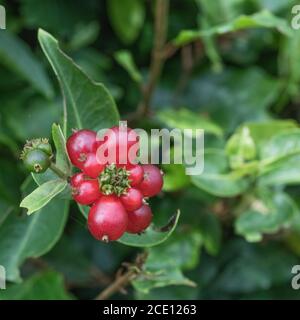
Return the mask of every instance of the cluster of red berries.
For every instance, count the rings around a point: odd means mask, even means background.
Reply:
[[[145,230],[150,224],[152,220],[152,212],[146,201],[147,198],[154,196],[160,192],[162,188],[163,182],[162,174],[158,167],[150,164],[142,165],[134,164],[138,150],[138,136],[131,128],[114,127],[108,130],[103,141],[98,140],[95,132],[90,130],[80,130],[73,133],[67,140],[67,150],[70,160],[81,172],[77,173],[71,177],[70,182],[73,197],[76,202],[83,205],[89,205],[90,209],[88,217],[88,228],[92,235],[97,239],[107,242],[119,239],[125,232],[139,234]],[[105,143],[107,149],[117,152],[113,163],[96,151]],[[129,152],[134,144],[137,145],[136,152]]]

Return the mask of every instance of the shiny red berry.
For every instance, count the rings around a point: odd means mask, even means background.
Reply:
[[[100,163],[105,164],[110,164],[114,163],[120,166],[129,166],[130,164],[134,164],[134,160],[136,159],[139,146],[138,137],[134,130],[129,128],[125,126],[124,127],[120,126],[121,127],[112,127],[106,132],[104,136],[104,140],[97,152],[97,156]]]
[[[143,195],[140,190],[139,190],[135,188],[129,188],[126,194],[121,195],[120,199],[124,207],[127,211],[133,211],[139,209],[143,204]]]
[[[126,231],[130,233],[140,233],[146,229],[150,224],[152,220],[152,212],[149,206],[147,205],[143,205],[143,206],[136,210],[131,212],[128,212],[128,222],[127,229]]]
[[[71,135],[68,139],[66,144],[69,157],[73,165],[74,165],[81,169],[86,158],[87,154],[92,152],[94,148],[94,145],[96,141],[96,132],[89,130],[83,129],[85,130],[81,130],[77,131]]]
[[[92,178],[97,178],[103,170],[105,166],[99,163],[95,154],[94,153],[90,153],[88,154],[87,154],[85,162],[83,163],[82,170],[85,174]]]
[[[82,177],[80,173],[79,175],[78,175],[72,179],[71,178],[72,195],[74,200],[80,204],[84,205],[88,205],[92,204],[98,200],[103,195],[100,191],[99,183],[98,180],[88,179]]]
[[[144,174],[144,178],[143,180],[138,187],[141,191],[145,197],[151,197],[156,195],[161,191],[163,184],[163,179],[162,174],[159,168],[156,166],[149,164],[145,165],[143,165]]]
[[[75,187],[79,185],[79,183],[85,180],[85,176],[84,173],[80,172],[81,173],[77,173],[72,176],[70,180],[70,183],[72,187]]]
[[[130,167],[126,170],[130,173],[129,174],[128,178],[131,186],[137,186],[141,183],[143,179],[144,173],[142,166],[138,165],[134,165]]]
[[[91,207],[88,218],[88,226],[89,230],[94,237],[99,240],[105,241],[105,242],[117,240],[123,235],[126,230],[128,222],[128,217],[127,213],[122,204],[117,197],[113,196],[102,196],[99,201],[98,201]]]

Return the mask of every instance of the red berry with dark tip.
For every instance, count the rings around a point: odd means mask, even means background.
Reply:
[[[136,158],[139,146],[139,140],[137,135],[134,130],[129,128],[125,126],[124,127],[120,126],[120,127],[116,126],[109,129],[107,131],[104,135],[103,143],[101,144],[102,150],[98,149],[97,156],[100,163],[105,164],[110,164],[114,163],[120,166],[128,166],[135,163],[134,162]]]
[[[128,222],[128,216],[126,211],[122,204],[118,198],[114,196],[102,196],[99,201],[98,201],[91,207],[88,218],[88,226],[89,230],[94,237],[99,240],[105,241],[105,242],[117,240],[123,235],[126,230]]]
[[[127,211],[133,211],[139,209],[143,204],[143,195],[140,190],[139,190],[135,188],[129,188],[126,194],[121,195],[120,199],[124,207]]]
[[[152,218],[153,217],[152,212],[149,206],[147,205],[142,205],[140,208],[134,211],[130,212],[128,212],[128,221],[127,230],[125,230],[129,233],[140,233],[147,229],[150,224],[151,224]]]
[[[144,178],[142,182],[140,183],[139,188],[145,197],[151,197],[156,195],[161,191],[163,184],[163,177],[161,172],[159,168],[156,166],[149,164],[145,165],[143,165],[144,174]]]
[[[96,132],[89,130],[84,129],[74,132],[68,139],[66,145],[68,154],[71,161],[74,166],[76,166],[81,169],[86,158],[87,154],[92,152],[94,148],[94,145],[96,141]]]
[[[83,178],[84,180],[78,182],[79,178],[79,176],[78,176],[73,179],[73,185],[71,180],[72,193],[73,199],[78,203],[84,205],[89,205],[97,201],[103,195],[100,191],[99,183],[98,180],[88,179]]]
[[[128,178],[131,186],[137,186],[141,183],[143,179],[144,173],[142,166],[138,165],[134,165],[129,168],[126,170],[130,173],[129,174]]]
[[[92,178],[97,178],[105,167],[104,165],[99,163],[95,154],[94,153],[90,153],[88,154],[87,154],[85,162],[83,164],[82,171],[87,175]]]

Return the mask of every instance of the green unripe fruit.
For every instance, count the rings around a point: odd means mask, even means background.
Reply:
[[[36,173],[42,173],[44,172],[49,168],[50,164],[50,159],[48,154],[47,154],[43,151],[39,149],[31,149],[26,152],[22,157],[24,164],[28,171]]]
[[[41,142],[38,146],[37,148],[42,151],[46,153],[49,156],[53,155],[52,154],[52,150],[51,145],[47,142]]]
[[[38,149],[44,152],[48,155],[51,156],[52,154],[52,149],[50,144],[48,140],[49,139],[43,138],[36,138],[38,139],[34,139],[26,142],[25,148],[27,147],[33,149]]]

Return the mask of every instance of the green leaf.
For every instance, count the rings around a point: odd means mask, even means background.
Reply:
[[[68,56],[61,51],[55,38],[45,31],[40,29],[38,35],[39,41],[42,48],[53,69],[59,80],[64,97],[64,123],[63,130],[65,135],[69,135],[72,128],[82,129],[87,128],[94,130],[98,130],[101,128],[108,128],[118,123],[119,117],[117,109],[111,96],[103,84],[93,82]]]
[[[246,191],[249,186],[249,180],[240,176],[237,172],[229,172],[228,161],[225,154],[222,150],[214,149],[208,149],[205,151],[204,160],[205,162],[204,171],[201,175],[197,176],[191,176],[191,180],[194,185],[199,188],[211,194],[222,197],[232,197],[242,193]]]
[[[280,90],[282,83],[277,79],[272,77],[259,67],[242,68],[238,69],[226,66],[221,73],[216,73],[203,71],[200,76],[191,81],[186,90],[182,100],[186,105],[205,114],[227,133],[231,133],[244,122],[257,121],[255,122],[269,120],[268,108],[272,106],[280,94]]]
[[[297,128],[298,126],[296,121],[292,120],[267,120],[269,121],[259,122],[247,122],[241,126],[237,129],[237,133],[242,131],[245,126],[249,129],[251,137],[252,137],[255,143],[255,144],[259,145],[269,141],[272,137],[280,133],[292,130]]]
[[[262,167],[260,173],[258,180],[258,185],[261,186],[285,185],[295,185],[299,184],[300,180],[300,173],[298,168],[300,161],[300,154],[293,155],[288,155],[277,160],[275,160],[268,164]]]
[[[248,242],[252,242],[261,241],[263,234],[271,234],[277,232],[279,229],[288,227],[292,222],[294,215],[298,213],[297,208],[292,199],[287,194],[278,192],[278,193],[273,194],[269,193],[262,194],[261,197],[251,203],[251,207],[240,215],[235,222],[235,229],[237,233],[244,236]]]
[[[90,208],[89,206],[86,206],[78,204],[78,207],[83,216],[87,219],[88,217],[88,215]]]
[[[55,163],[58,168],[64,172],[68,174],[70,171],[71,164],[67,153],[66,146],[66,140],[60,126],[54,123],[52,126],[52,137],[55,145],[56,153],[56,158],[55,156],[56,161]]]
[[[212,255],[217,255],[219,252],[221,247],[222,235],[222,230],[220,222],[218,218],[214,214],[210,213],[202,213],[199,217],[199,225],[200,233],[202,237],[203,241],[203,244],[207,252]]]
[[[272,137],[269,141],[266,141],[261,149],[260,156],[261,159],[276,159],[290,155],[294,155],[296,153],[300,152],[300,129],[295,129],[287,131],[278,133]]]
[[[178,285],[195,286],[196,284],[184,276],[181,269],[193,269],[197,264],[199,259],[200,249],[202,242],[201,236],[195,232],[179,236],[158,247],[149,249],[149,254],[145,264],[144,265],[144,271],[133,283],[134,288],[139,291],[146,294],[152,289],[173,285]]]
[[[6,272],[7,280],[17,282],[21,280],[20,275],[19,268],[26,259],[30,257],[38,257],[49,251],[59,239],[63,231],[67,219],[69,206],[69,201],[64,201],[55,199],[35,214],[30,216],[18,216],[12,213],[7,217],[1,226],[0,237],[0,264],[6,268]]]
[[[263,144],[260,156],[262,160],[259,175],[259,184],[264,186],[269,185],[296,184],[300,182],[300,174],[298,169],[298,165],[300,160],[300,129],[294,129],[286,132],[279,133]]]
[[[29,83],[38,91],[47,97],[53,97],[53,88],[43,67],[40,63],[35,57],[30,50],[26,43],[17,37],[6,30],[5,32],[0,32],[0,58],[1,64],[3,64],[21,76],[25,80]]]
[[[133,42],[137,37],[143,25],[145,16],[145,9],[143,1],[139,0],[124,0],[120,1],[116,0],[108,0],[107,3],[108,14],[113,28],[116,33],[119,37],[125,44],[129,44]]]
[[[37,211],[46,205],[52,199],[58,194],[64,190],[68,184],[66,180],[56,179],[57,180],[52,180],[45,183],[40,186],[22,200],[20,207],[26,208],[28,210],[27,214],[29,215],[32,213]]]
[[[261,293],[263,294],[273,287],[277,287],[281,285],[288,288],[291,291],[295,291],[290,287],[291,275],[291,266],[297,264],[297,258],[288,251],[283,245],[278,242],[267,242],[263,244],[250,244],[240,239],[233,239],[227,242],[218,263],[218,268],[212,280],[203,290],[204,295],[208,291],[216,297],[238,297],[243,298],[245,293],[253,293],[252,299],[256,297]],[[212,270],[212,264],[210,260],[206,267]],[[279,297],[283,296],[281,291]]]
[[[166,226],[159,228],[152,225],[148,228],[147,228],[145,232],[140,235],[124,234],[118,242],[129,246],[138,247],[152,247],[160,244],[167,240],[176,228],[180,215],[179,209],[178,211],[170,220]]]
[[[191,42],[204,36],[220,35],[245,29],[254,28],[271,28],[276,30],[284,35],[288,36],[292,36],[292,31],[286,20],[285,20],[274,15],[268,10],[263,10],[251,15],[241,15],[229,22],[204,30],[185,30],[181,31],[177,37],[173,40],[174,44],[178,46],[182,46],[187,44]]]
[[[99,25],[97,21],[93,21],[86,25],[81,25],[77,28],[76,29],[72,38],[69,43],[69,47],[74,51],[84,47],[86,47],[90,45],[97,39],[100,29]]]
[[[62,237],[52,250],[43,257],[43,261],[45,261],[49,266],[51,268],[62,273],[66,279],[66,281],[77,285],[81,285],[85,286],[87,282],[88,282],[94,279],[94,274],[92,270],[96,269],[87,252],[86,248],[81,241],[76,241],[76,237],[79,234],[75,232],[72,236],[64,234]],[[82,229],[84,235],[91,240],[86,230]],[[99,247],[98,243],[97,250]],[[97,253],[98,256],[98,250]]]
[[[114,56],[116,60],[128,73],[134,81],[140,84],[142,81],[142,77],[135,63],[132,55],[130,51],[126,50],[120,50],[114,54]]]
[[[10,285],[6,290],[0,290],[0,300],[69,300],[74,298],[66,291],[64,281],[62,275],[53,271],[48,271],[46,272],[38,273],[27,279],[23,283]]]
[[[300,63],[298,58],[298,54],[300,49],[300,36],[298,30],[293,30],[293,36],[291,37],[284,38],[279,48],[278,69],[279,67],[280,76],[285,79],[284,84],[284,89],[281,97],[276,107],[276,111],[280,111],[287,103],[290,97],[295,101],[299,95],[300,71]]]
[[[157,115],[158,120],[165,124],[171,128],[186,129],[190,129],[194,130],[199,129],[204,129],[205,133],[209,133],[218,136],[222,136],[223,132],[222,128],[206,117],[205,117],[190,110],[184,108],[180,108],[179,110],[170,109],[158,111],[156,117]]]
[[[190,180],[189,176],[186,175],[185,168],[182,164],[170,164],[166,165],[162,165],[164,174],[164,178],[163,191],[172,192],[177,191],[186,187],[190,185]]]

